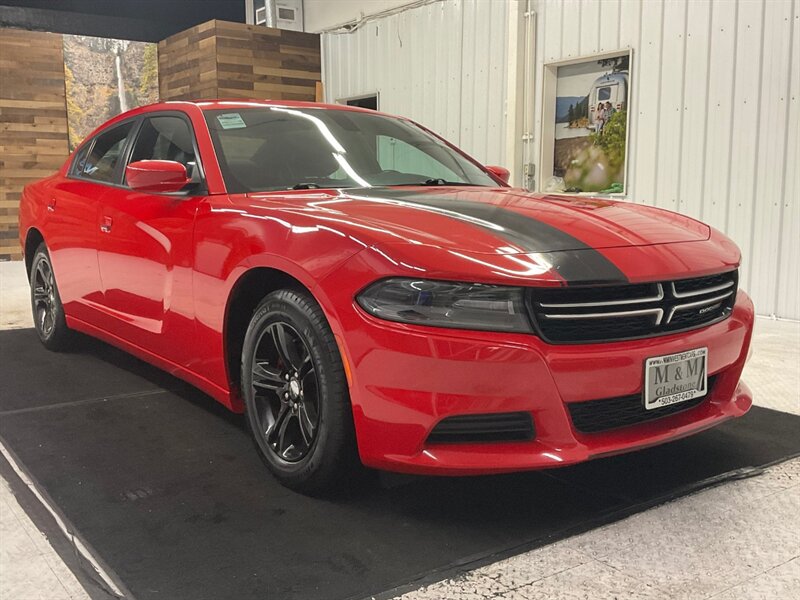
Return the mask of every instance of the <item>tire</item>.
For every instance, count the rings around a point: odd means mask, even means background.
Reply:
[[[360,470],[356,446],[351,406],[344,369],[334,336],[321,309],[312,297],[302,291],[280,290],[268,294],[255,310],[244,339],[241,368],[241,379],[247,419],[254,442],[271,473],[286,487],[310,495],[326,494],[347,487]]]
[[[72,333],[66,323],[65,314],[58,290],[50,257],[45,244],[41,243],[36,251],[32,262],[30,279],[31,297],[31,304],[35,328],[42,344],[51,351],[63,351],[69,348]]]

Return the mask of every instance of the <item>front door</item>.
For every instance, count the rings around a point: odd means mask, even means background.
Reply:
[[[107,314],[105,328],[111,333],[169,360],[182,364],[191,354],[194,337],[194,314],[192,298],[192,243],[195,214],[205,198],[191,193],[201,184],[193,134],[187,118],[176,113],[156,114],[142,119],[127,163],[149,159],[177,161],[184,164],[198,185],[192,184],[187,191],[173,194],[144,193],[128,188],[123,180],[123,185],[106,193],[101,200],[98,216],[98,258]],[[183,340],[183,344],[176,344],[173,340]]]

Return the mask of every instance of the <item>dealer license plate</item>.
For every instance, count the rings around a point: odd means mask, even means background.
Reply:
[[[704,396],[707,392],[707,348],[700,348],[669,355],[647,358],[645,366],[644,399],[645,409],[651,410],[690,400],[697,397]]]

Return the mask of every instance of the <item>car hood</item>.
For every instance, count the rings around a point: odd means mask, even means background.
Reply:
[[[493,254],[524,254],[642,246],[708,240],[711,228],[695,220],[667,211],[634,203],[592,198],[535,194],[512,188],[450,187],[371,188],[327,193],[308,193],[285,196],[288,211],[301,207],[305,214],[313,213],[321,219],[360,229],[372,244],[404,242],[437,246],[444,249]],[[259,198],[260,194],[250,194],[251,200]]]

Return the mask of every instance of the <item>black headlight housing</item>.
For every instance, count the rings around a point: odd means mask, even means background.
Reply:
[[[461,329],[529,333],[533,331],[526,308],[523,288],[485,284],[404,278],[391,278],[376,282],[357,295],[356,301],[367,313],[385,320],[411,324]]]

